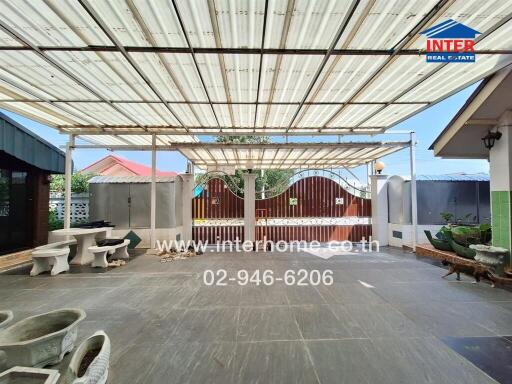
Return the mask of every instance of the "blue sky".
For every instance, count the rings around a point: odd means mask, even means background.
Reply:
[[[399,124],[389,131],[400,130],[413,131],[417,132],[418,145],[416,157],[418,174],[446,174],[460,172],[474,173],[479,172],[488,172],[489,168],[487,160],[452,160],[435,158],[428,148],[437,136],[465,102],[477,85],[475,84]],[[7,111],[1,110],[6,114],[26,127],[57,146],[64,146],[68,136],[60,134],[54,129]],[[384,173],[388,174],[409,175],[409,150],[404,150],[381,159],[386,165]],[[180,154],[176,152],[158,152],[157,167],[161,170],[171,170],[183,172],[186,166],[186,159]],[[112,152],[104,150],[90,150],[82,149],[74,152],[75,169],[81,169]],[[145,164],[150,166],[151,158],[149,152],[120,151],[114,153],[122,157]],[[343,141],[354,140],[408,140],[407,135],[382,135],[372,138],[361,136],[345,137]],[[308,137],[306,138],[295,138],[289,141],[336,141],[334,137],[320,137],[314,138]],[[355,174],[363,181],[366,176],[366,166],[354,169]]]

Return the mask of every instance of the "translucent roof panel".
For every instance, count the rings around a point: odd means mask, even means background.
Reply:
[[[83,135],[78,137],[92,144],[107,146],[121,146],[125,147],[136,146],[148,146],[152,145],[152,135],[130,134],[119,136],[105,135],[98,134],[94,135]],[[164,146],[171,145],[174,143],[193,143],[197,141],[196,137],[189,135],[156,135],[157,145]]]
[[[86,125],[91,123],[91,119],[87,118],[84,114],[65,105],[60,108],[54,104],[34,103],[6,102],[1,102],[0,107],[18,114],[23,115],[31,119],[39,121],[50,126],[69,125]]]
[[[334,105],[307,105],[302,108],[297,118],[294,122],[293,127],[314,127],[323,126],[333,114],[340,106],[336,104]]]
[[[44,94],[49,98],[56,100],[61,99],[75,100],[80,99],[95,99],[95,95],[53,66],[44,60],[35,53],[27,51],[3,51],[0,55],[0,64],[1,78],[8,81]]]
[[[361,92],[355,99],[355,101],[362,102],[367,102],[375,100],[386,102],[392,101],[395,97],[415,83],[424,74],[426,70],[432,71],[443,65],[439,63],[431,63],[427,68],[425,65],[425,58],[422,56],[401,56],[396,58],[383,70],[382,75],[376,78],[371,85]],[[426,101],[424,100],[414,100],[417,101]]]
[[[368,13],[366,14],[362,23],[351,39],[342,39],[338,47],[344,46],[350,49],[391,49],[397,45],[405,35],[415,27],[439,1],[435,0],[414,1],[402,0],[396,1],[378,0],[367,6]]]
[[[177,148],[191,161],[198,167],[203,169],[214,170],[219,167],[231,166],[240,169],[262,169],[277,168],[290,169],[306,168],[355,167],[405,148],[407,144],[403,143],[352,143],[333,145],[335,144],[323,144],[310,145],[289,144],[277,146],[255,145],[250,145],[245,148],[208,144],[190,147],[185,145],[181,146],[177,143]]]
[[[364,121],[360,122],[360,127],[374,127],[381,124],[388,125],[392,125],[400,121],[404,116],[408,116],[424,107],[424,105],[420,104],[402,104],[396,105],[397,104],[384,107],[374,114],[365,118]]]
[[[426,30],[428,27],[450,18],[469,26],[483,34],[497,24],[509,16],[512,9],[512,4],[507,0],[489,0],[484,2],[480,0],[456,0],[442,13],[438,15],[432,23],[425,27]],[[419,38],[409,47],[414,48],[425,48],[425,43],[424,38]],[[492,46],[493,49],[502,49],[510,40],[510,34],[508,38]]]
[[[308,86],[309,82],[316,71],[322,59],[322,56],[302,55],[288,55],[284,56],[270,55],[265,55],[263,62],[262,69],[266,76],[262,78],[260,93],[260,101],[289,102],[296,102],[301,100]]]
[[[279,48],[284,33],[287,37],[283,48],[296,49],[327,49],[333,40],[339,28],[340,23],[344,18],[350,7],[351,0],[326,0],[320,1],[296,0],[293,4],[293,9],[291,13],[287,10],[288,2],[283,0],[269,2],[270,14],[269,23],[268,27],[270,32],[266,38],[265,47]],[[288,16],[290,19],[288,24],[286,20]]]
[[[346,105],[342,108],[340,113],[333,117],[333,119],[326,126],[333,127],[355,127],[361,122],[379,109],[382,105],[375,105],[364,104],[360,105]]]
[[[145,73],[149,80],[167,101],[181,101],[185,100],[202,101],[206,101],[207,97],[202,86],[191,55],[186,53],[172,54],[138,53],[130,53],[141,70]]]
[[[356,55],[350,56],[339,56],[331,57],[322,72],[320,77],[308,99],[309,102],[344,102],[348,100],[350,96],[356,92],[356,90],[367,82],[369,74],[374,72],[386,61],[386,56]]]
[[[96,0],[89,3],[104,22],[108,23],[115,35],[122,45],[137,46],[150,46],[153,41],[156,46],[186,46],[186,41],[173,8],[171,2],[163,0],[148,1],[144,0],[134,0],[130,1],[118,0]]]
[[[339,133],[383,132],[405,118],[512,63],[512,25],[510,0],[454,0],[439,6],[438,0],[321,0],[317,1],[299,0],[105,0],[83,1],[35,0],[6,0],[0,2],[0,100],[6,108],[67,132],[87,134],[99,128],[111,132],[152,128],[179,138],[187,130],[197,135],[219,132],[247,134],[257,130],[268,134],[334,132]],[[425,56],[426,37],[418,32],[448,20],[456,20],[477,31],[475,63],[427,63]]]
[[[446,65],[428,77],[424,77],[424,80],[404,95],[397,100],[400,101],[411,102],[420,99],[428,101],[436,101],[480,79],[482,75],[486,76],[512,63],[512,55],[508,54],[504,55],[482,55],[478,57],[476,63],[469,65],[462,63],[452,63],[459,67],[457,71],[453,71],[453,67]]]
[[[157,97],[135,71],[126,59],[120,53],[108,52],[49,52],[49,56],[57,61],[74,75],[80,79],[80,81],[95,89],[103,97],[110,100],[147,100],[156,101]]]
[[[8,0],[0,2],[0,13],[3,22],[33,44],[41,46],[76,46],[81,47],[89,45],[111,45],[110,40],[93,21],[84,8],[80,6],[78,2],[73,2],[54,0],[29,0],[25,1]]]

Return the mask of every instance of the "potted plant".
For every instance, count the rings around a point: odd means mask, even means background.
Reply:
[[[508,252],[508,250],[504,248],[481,244],[473,244],[468,247],[476,251],[475,261],[476,261],[490,268],[493,272],[499,276],[504,276],[504,259]]]

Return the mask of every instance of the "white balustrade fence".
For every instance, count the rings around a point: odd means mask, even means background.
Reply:
[[[71,203],[71,222],[89,221],[89,193],[81,193],[79,194],[72,194]],[[64,220],[64,193],[51,192],[50,195],[50,203],[49,201],[50,210],[55,210],[59,219]]]

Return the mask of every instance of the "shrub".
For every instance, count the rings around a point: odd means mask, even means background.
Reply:
[[[57,213],[55,209],[50,209],[48,218],[49,230],[51,231],[59,229],[62,229],[64,226],[64,221],[58,218]]]

